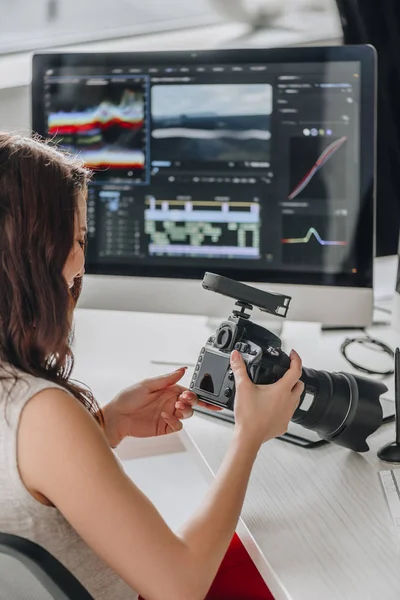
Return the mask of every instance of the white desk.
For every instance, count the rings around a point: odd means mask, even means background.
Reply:
[[[333,445],[311,450],[303,449],[275,440],[263,446],[254,469],[243,510],[239,533],[277,600],[398,600],[400,596],[400,562],[399,545],[378,477],[378,471],[386,466],[375,457],[378,447],[395,437],[392,423],[370,438],[371,452],[359,455]],[[172,369],[153,364],[149,360],[194,360],[208,335],[205,318],[83,310],[77,312],[76,329],[76,368],[73,376],[90,384],[101,404],[123,387],[141,378]],[[176,526],[198,506],[207,488],[207,473],[194,456],[185,436],[173,436],[161,440],[129,443],[121,452],[129,473],[152,499],[172,526]],[[330,370],[351,370],[338,351],[344,333],[318,333],[313,326],[290,324],[284,335],[285,348],[295,347],[302,356],[305,366]],[[208,417],[196,416],[186,423],[186,429],[212,471],[217,471],[232,435],[232,426]],[[374,330],[374,335],[395,346],[400,343],[400,337],[385,326]],[[184,382],[189,381],[190,371]]]

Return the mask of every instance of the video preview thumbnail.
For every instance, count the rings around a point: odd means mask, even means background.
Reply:
[[[53,85],[50,94],[50,109],[48,115],[48,134],[63,147],[81,156],[87,166],[97,171],[107,171],[108,178],[114,170],[119,174],[129,170],[136,177],[144,176],[146,158],[145,139],[145,94],[141,85],[131,85],[126,82],[113,82],[106,85],[86,85],[81,83],[64,85]]]
[[[268,161],[270,157],[270,117],[272,110],[272,86],[268,84],[213,84],[173,85],[155,85],[151,92],[152,132],[152,160],[162,160],[198,163],[216,162]]]

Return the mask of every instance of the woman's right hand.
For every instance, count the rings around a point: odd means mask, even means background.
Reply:
[[[289,368],[280,380],[272,384],[266,385],[258,385],[253,383],[248,376],[246,365],[239,352],[235,350],[231,356],[231,367],[234,374],[236,390],[235,403],[235,431],[242,440],[259,446],[266,441],[281,435],[287,431],[288,424],[299,403],[301,395],[304,389],[304,385],[299,379],[302,373],[302,362],[298,354],[293,349],[290,354],[291,363]]]

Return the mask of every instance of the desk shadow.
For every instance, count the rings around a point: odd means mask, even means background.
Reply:
[[[179,435],[173,434],[151,438],[126,438],[115,451],[120,460],[126,460],[159,456],[163,455],[187,452],[185,446],[179,437]]]

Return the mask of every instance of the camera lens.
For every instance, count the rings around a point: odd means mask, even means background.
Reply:
[[[292,421],[317,432],[324,439],[359,452],[367,451],[369,448],[365,439],[378,428],[382,421],[382,408],[378,397],[388,389],[383,383],[341,372],[337,373],[331,373],[304,368],[301,380],[306,384],[299,406],[295,412]]]

